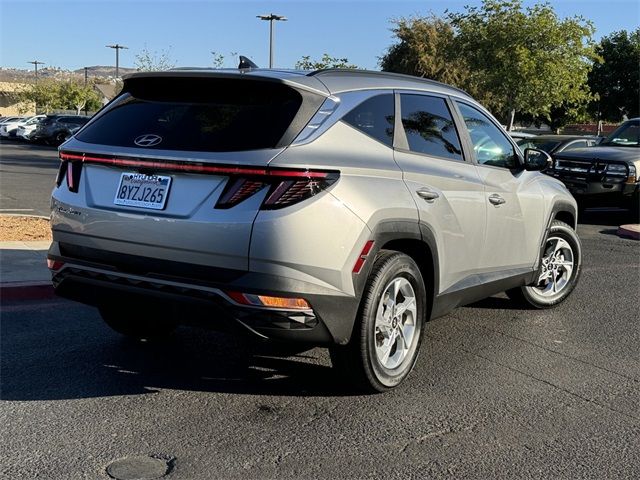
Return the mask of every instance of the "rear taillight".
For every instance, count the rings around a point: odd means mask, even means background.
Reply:
[[[277,209],[289,206],[316,195],[334,183],[339,177],[339,172],[333,171],[224,165],[190,162],[170,161],[88,154],[60,152],[61,164],[56,183],[59,187],[66,176],[69,191],[77,192],[84,163],[157,172],[182,172],[186,173],[220,175],[230,177],[214,208],[221,209],[231,208],[267,187],[268,191],[262,204],[261,209]]]
[[[61,153],[60,157],[61,161],[58,174],[56,180],[56,186],[60,186],[65,178],[69,191],[76,193],[78,192],[79,185],[82,172],[82,161],[65,159]]]
[[[64,266],[64,262],[63,262],[49,258],[47,258],[47,266],[50,270],[55,271],[59,270]]]
[[[318,194],[336,181],[339,175],[337,172],[329,172],[298,170],[274,170],[268,169],[263,176],[231,176],[217,203],[214,208],[231,208],[265,188],[269,188],[261,207],[263,209],[278,209],[292,205]]]

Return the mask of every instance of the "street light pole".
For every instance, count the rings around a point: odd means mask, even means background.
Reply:
[[[287,21],[287,18],[281,15],[271,13],[268,15],[259,15],[256,17],[262,20],[269,21],[270,25],[270,31],[269,54],[269,68],[273,68],[274,52],[274,34],[273,21]]]
[[[88,67],[84,67],[84,84],[85,90],[86,90],[88,82]],[[88,112],[88,103],[89,102],[85,101],[85,116],[87,116]]]
[[[37,85],[38,77],[38,65],[43,65],[44,63],[37,60],[33,60],[35,61],[26,62],[32,64],[33,64],[35,68],[35,82]]]
[[[128,49],[128,47],[121,45],[117,44],[112,45],[108,45],[105,47],[115,49],[116,53],[116,79],[120,78],[119,77],[119,50],[124,49]]]

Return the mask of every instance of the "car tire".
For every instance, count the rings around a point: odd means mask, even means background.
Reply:
[[[582,256],[580,240],[573,228],[561,221],[553,220],[546,236],[545,243],[536,282],[533,284],[509,290],[505,292],[510,299],[520,304],[538,309],[551,308],[563,302],[571,293],[577,284],[581,273],[581,262]]]
[[[135,339],[156,340],[167,336],[173,332],[177,327],[177,322],[171,318],[171,309],[164,308],[161,306],[151,306],[145,305],[144,308],[128,305],[105,305],[98,308],[102,318],[109,327],[118,333],[124,336]]]
[[[56,134],[54,140],[52,144],[54,146],[58,146],[62,144],[66,140],[66,136],[67,136],[66,132],[60,132]]]
[[[400,252],[382,250],[377,256],[366,284],[351,340],[347,346],[337,346],[330,349],[332,363],[353,387],[370,392],[382,392],[395,387],[403,381],[413,368],[417,359],[423,334],[426,311],[426,290],[420,270],[412,258]]]

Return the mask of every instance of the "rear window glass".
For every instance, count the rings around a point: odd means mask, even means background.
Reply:
[[[382,94],[366,100],[356,107],[343,117],[343,120],[355,128],[381,142],[388,146],[392,146],[393,141],[394,113],[394,98],[392,94]]]
[[[147,135],[160,137],[161,141],[145,148],[156,149],[222,152],[274,148],[290,126],[302,103],[302,97],[296,90],[281,84],[260,81],[239,79],[181,78],[141,78],[128,81],[123,92],[110,109],[83,130],[76,138],[84,142],[107,145],[135,147],[137,139]]]

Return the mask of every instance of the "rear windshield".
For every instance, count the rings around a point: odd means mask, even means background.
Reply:
[[[277,146],[294,119],[302,103],[302,95],[297,91],[282,84],[260,81],[239,79],[185,78],[161,78],[133,78],[125,83],[125,88],[113,106],[76,136],[80,141],[97,144],[131,147],[140,146],[151,149],[224,152],[272,148]]]

